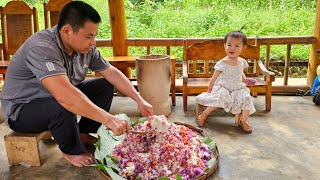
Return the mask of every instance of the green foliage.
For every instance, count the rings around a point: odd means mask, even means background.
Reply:
[[[129,38],[199,38],[222,37],[229,31],[239,29],[245,24],[247,28],[243,31],[250,37],[254,37],[257,35],[261,37],[276,36],[299,36],[312,35],[314,26],[316,4],[317,0],[217,0],[125,0],[127,33]],[[111,38],[109,11],[108,0],[83,0],[96,8],[102,18],[97,38],[102,39]],[[309,58],[310,49],[310,45],[293,45],[291,55],[294,60],[305,60]],[[49,0],[24,0],[31,6],[37,6],[40,28],[44,29],[43,10],[42,3]],[[272,60],[284,60],[286,55],[286,46],[272,46],[271,51],[271,56]],[[130,47],[129,51],[130,55],[139,55],[146,54],[146,47]],[[171,47],[171,54],[181,60],[182,52],[182,47]],[[108,56],[112,55],[112,48],[99,48],[104,56]],[[152,48],[151,54],[165,53],[165,47],[161,48]],[[0,5],[3,6],[10,0],[0,0]],[[262,58],[266,52],[262,51]]]

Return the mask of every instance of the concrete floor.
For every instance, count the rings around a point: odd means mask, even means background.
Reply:
[[[273,179],[320,179],[320,149],[320,106],[313,105],[312,97],[286,96],[272,96],[272,111],[268,113],[264,112],[264,96],[260,96],[254,100],[257,111],[254,115],[250,116],[250,122],[254,129],[252,134],[243,133],[241,129],[233,125],[235,117],[221,110],[209,117],[207,123],[203,128],[207,135],[216,141],[220,152],[220,160],[219,167],[215,173],[207,179],[225,179],[229,180],[240,179],[264,179],[268,180]],[[6,156],[3,138],[1,138],[0,143],[1,154],[0,155],[0,179],[34,179],[38,180],[45,179],[66,179],[70,180],[75,179],[103,179],[96,169],[90,167],[80,168],[74,167],[64,160],[61,153],[56,144],[52,141],[44,141],[40,142],[41,159],[43,164],[41,167],[32,167],[28,168],[20,165],[9,167]],[[182,96],[177,96],[177,106],[173,108],[172,113],[168,118],[173,121],[179,121],[195,125],[194,116],[194,97],[189,97],[188,110],[185,114],[182,109]],[[136,105],[132,100],[126,97],[116,96],[112,108],[112,113],[118,113],[123,112],[132,117],[138,117],[139,115]],[[3,122],[0,126],[0,137],[6,135],[10,131]]]

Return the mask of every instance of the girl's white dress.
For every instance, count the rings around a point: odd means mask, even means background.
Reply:
[[[217,70],[221,71],[221,72],[215,82],[211,92],[205,92],[201,94],[196,97],[196,102],[204,106],[216,107],[223,108],[226,112],[230,112],[233,114],[239,114],[243,110],[249,110],[249,114],[253,114],[256,110],[253,104],[249,89],[245,85],[242,80],[242,75],[244,68],[248,68],[248,64],[245,59],[239,58],[239,64],[235,66],[230,65],[226,64],[224,59],[217,62],[214,68]]]

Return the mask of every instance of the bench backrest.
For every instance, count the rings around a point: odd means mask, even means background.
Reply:
[[[51,0],[47,3],[43,3],[44,11],[45,28],[50,28],[58,24],[59,16],[61,9],[68,3],[72,1],[73,0]]]
[[[37,10],[34,6],[32,9],[29,5],[22,1],[11,1],[7,3],[5,7],[0,7],[1,17],[2,38],[3,42],[3,49],[4,59],[9,60],[11,55],[13,55],[17,50],[25,41],[28,38],[34,33],[38,31],[38,23]]]
[[[188,78],[210,78],[214,71],[214,67],[215,63],[226,56],[223,40],[210,40],[204,41],[200,43],[196,43],[190,46],[187,46],[187,41],[185,38],[184,43],[184,48],[183,58],[187,65]],[[245,70],[245,74],[249,77],[257,77],[259,73],[258,70],[257,62],[260,58],[260,46],[257,38],[255,44],[256,45],[247,45],[246,49],[244,49],[240,56],[248,61],[250,67]]]

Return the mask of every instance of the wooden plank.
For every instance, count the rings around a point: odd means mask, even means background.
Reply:
[[[317,42],[317,37],[315,36],[276,36],[272,37],[259,37],[260,43],[260,45],[277,45],[298,44],[313,44]],[[183,39],[185,38],[127,38],[126,41],[126,45],[135,47],[142,46],[183,46]],[[187,45],[191,45],[198,42],[202,42],[206,40],[211,40],[223,42],[223,38],[188,38],[187,41],[188,39]],[[110,39],[97,39],[96,42],[96,46],[99,47],[112,47],[112,40]],[[253,45],[255,38],[248,38],[249,43]]]
[[[6,16],[7,28],[7,44],[8,42],[7,50],[12,49],[16,50],[15,51],[19,48],[21,44],[25,42],[26,39],[30,37],[33,33],[32,16],[33,15],[24,14],[22,15],[8,15]],[[12,52],[9,54],[13,54]]]
[[[183,46],[183,39],[187,39],[187,44],[188,46],[196,43],[201,42],[208,40],[211,40],[223,42],[223,38],[219,37],[220,38],[167,38],[128,38],[127,41],[127,45],[130,46]],[[317,38],[314,36],[274,36],[272,37],[259,37],[260,45],[277,45],[296,44],[312,44],[317,42]],[[250,37],[248,38],[249,44],[254,44],[256,38],[254,37]],[[107,39],[105,39],[101,41],[107,41]]]
[[[295,94],[296,93],[298,89],[305,91],[310,90],[310,87],[306,85],[299,85],[301,86],[293,85],[288,86],[290,85],[285,86],[285,85],[283,86],[273,86],[272,89],[272,93],[291,93]]]

